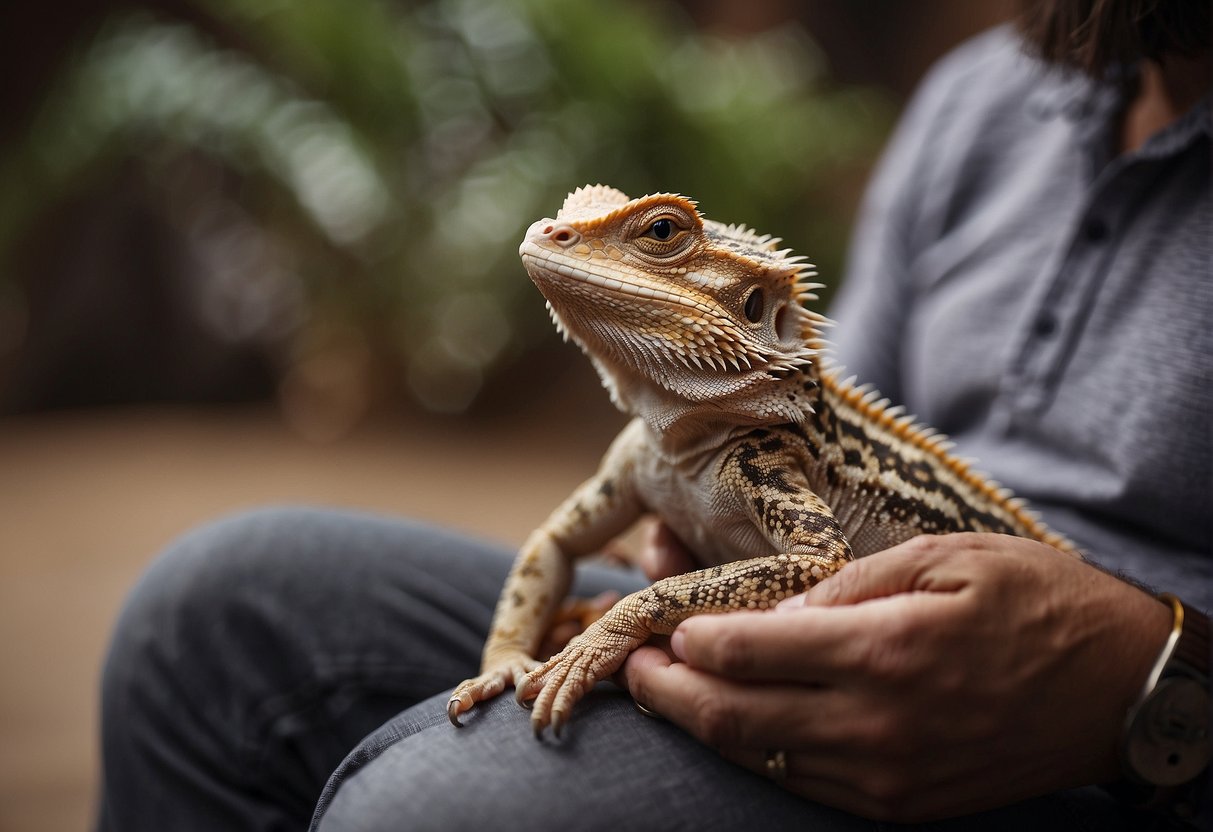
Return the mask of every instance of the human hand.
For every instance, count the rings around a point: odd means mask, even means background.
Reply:
[[[640,551],[639,565],[649,580],[654,581],[695,570],[699,567],[689,551],[673,531],[664,522],[656,521],[649,524],[645,530]]]
[[[1170,628],[1169,608],[1145,593],[1078,560],[1037,542],[995,535],[961,534],[918,538],[847,565],[837,575],[781,605],[776,612],[694,617],[680,625],[670,642],[676,661],[661,649],[646,647],[634,652],[623,668],[622,679],[638,700],[745,767],[764,774],[770,750],[786,751],[786,787],[805,797],[875,819],[920,820],[966,813],[1069,787],[1115,779],[1119,773],[1116,745],[1128,707],[1133,703]]]

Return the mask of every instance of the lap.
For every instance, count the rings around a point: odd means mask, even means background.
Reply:
[[[507,695],[477,706],[459,730],[450,725],[445,714],[447,691],[408,709],[365,739],[334,774],[319,805],[312,832],[386,832],[406,826],[415,830],[496,828],[612,830],[631,828],[662,830],[733,830],[749,826],[769,832],[786,829],[844,832],[890,828],[792,795],[766,779],[731,764],[671,724],[639,714],[623,691],[601,684],[577,707],[562,739],[537,741],[531,733],[527,714]],[[918,826],[922,832],[995,832],[1135,829],[1117,804],[1096,788],[1051,795],[980,815]]]
[[[410,829],[532,828],[615,829],[619,828],[725,830],[792,819],[801,824],[818,815],[829,830],[868,830],[874,825],[821,806],[807,806],[770,782],[731,765],[672,725],[640,715],[624,692],[602,684],[580,702],[561,739],[535,740],[526,713],[507,694],[477,706],[465,719],[465,728],[453,728],[445,714],[446,693],[416,705],[370,736],[337,772],[325,795],[314,829],[324,832],[398,829],[405,817]]]
[[[358,741],[409,706],[474,674],[500,589],[514,556],[506,548],[417,522],[347,511],[282,508],[253,511],[209,524],[180,538],[149,568],[131,594],[117,624],[102,678],[102,751],[104,770],[99,829],[248,828],[272,816],[281,829],[305,826],[328,777]],[[609,587],[627,590],[637,585],[637,576],[600,568],[582,570],[574,589],[589,594]]]
[[[321,831],[397,829],[405,818],[410,828],[471,828],[471,824],[553,826],[723,829],[758,823],[764,828],[869,829],[873,824],[791,797],[767,781],[731,765],[673,726],[638,714],[623,693],[605,686],[580,703],[562,741],[539,743],[530,734],[528,719],[507,694],[477,708],[461,731],[447,722],[444,703],[452,685],[473,674],[513,552],[424,524],[349,512],[283,509],[259,511],[216,523],[184,537],[146,573],[124,610],[105,670],[102,718],[105,770],[100,829],[190,828],[250,827],[252,818],[281,817],[283,828],[304,825],[327,778],[314,826]],[[1130,829],[1116,819],[1116,807],[1092,789],[1047,797],[975,819],[928,827],[934,829]],[[593,567],[580,571],[575,592],[635,589],[637,576]]]

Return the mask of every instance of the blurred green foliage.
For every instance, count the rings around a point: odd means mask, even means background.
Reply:
[[[384,360],[409,394],[433,411],[456,412],[471,406],[489,373],[552,335],[542,304],[517,262],[516,245],[529,222],[554,213],[566,192],[582,184],[604,181],[634,195],[668,189],[695,197],[707,215],[773,232],[817,262],[827,283],[835,280],[857,185],[885,132],[892,110],[877,93],[830,84],[812,41],[792,24],[756,36],[716,37],[693,28],[678,6],[659,2],[603,4],[589,0],[442,0],[407,4],[373,0],[197,0],[198,12],[216,27],[139,13],[114,16],[48,95],[26,145],[0,163],[5,188],[0,197],[0,259],[35,217],[73,190],[95,184],[121,165],[137,165],[162,188],[168,217],[201,236],[219,280],[213,318],[237,337],[268,331],[284,343],[283,373],[337,344],[334,355],[372,354]],[[238,189],[200,186],[183,158],[205,159],[238,177]]]

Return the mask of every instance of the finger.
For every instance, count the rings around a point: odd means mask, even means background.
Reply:
[[[776,783],[791,792],[807,799],[863,817],[880,820],[892,820],[898,810],[866,786],[874,779],[848,761],[828,758],[796,751],[784,751],[784,767],[787,771],[781,778],[774,776],[776,755],[781,748],[764,749],[729,748],[720,750],[721,755],[730,761]],[[873,784],[879,789],[879,780]]]
[[[666,658],[666,663],[672,663],[680,661],[674,654],[669,645],[669,636],[652,636],[649,640],[630,655],[616,672],[612,675],[611,680],[620,687],[631,692],[627,678],[628,664],[636,653],[654,650],[663,653]]]
[[[793,697],[768,697],[759,714],[752,703],[742,704],[747,697],[738,685],[695,670],[680,662],[673,662],[659,649],[643,649],[634,652],[624,665],[623,673],[627,688],[635,699],[647,709],[675,723],[709,746],[717,747],[737,745],[760,748],[771,742],[785,740],[778,728],[770,727],[779,720],[779,707],[791,705]]]
[[[951,535],[922,535],[885,550],[848,563],[836,574],[814,586],[804,593],[787,600],[777,607],[781,612],[808,606],[834,606],[854,604],[904,593],[919,591],[945,592],[959,590],[967,583],[958,571],[950,568],[953,558],[962,551],[985,548],[981,535],[955,534]]]
[[[991,778],[997,784],[1000,772],[996,768],[974,772],[970,766],[953,772],[937,769],[931,764],[948,755],[937,755],[924,766],[889,762],[879,756],[852,759],[839,755],[825,755],[809,750],[777,746],[770,749],[725,748],[719,750],[723,757],[755,773],[773,780],[772,773],[778,769],[776,751],[783,750],[783,768],[787,770],[780,785],[801,797],[874,820],[908,822],[920,822],[944,817],[971,814],[1026,798],[1039,792],[1031,789],[1009,795],[984,788],[982,778]]]
[[[664,522],[657,522],[650,525],[646,532],[640,560],[641,568],[650,580],[654,581],[691,571],[696,567],[696,562],[687,548],[672,530]]]
[[[741,746],[728,746],[716,749],[725,759],[798,792],[805,781],[813,781],[854,788],[856,766],[851,761],[777,744],[768,748],[757,748]],[[779,751],[783,751],[780,765]]]
[[[693,667],[732,679],[745,680],[837,684],[863,676],[876,640],[893,628],[903,632],[921,617],[920,604],[914,596],[898,596],[896,603],[824,608],[807,608],[784,614],[740,612],[724,616],[700,616],[684,621],[670,638],[675,655]]]
[[[756,749],[788,746],[801,746],[851,755],[857,726],[868,719],[866,712],[837,691],[790,685],[763,685],[741,684],[700,672],[682,663],[672,661],[661,649],[643,648],[633,653],[622,668],[623,684],[645,708],[672,721],[709,746]]]

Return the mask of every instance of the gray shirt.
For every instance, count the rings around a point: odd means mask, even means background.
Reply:
[[[1126,100],[1119,85],[1101,85],[1049,68],[1026,56],[1011,30],[997,29],[966,44],[938,65],[917,94],[884,156],[864,206],[847,275],[833,312],[839,324],[833,338],[839,362],[956,442],[959,453],[1032,502],[1050,525],[1073,538],[1094,560],[1159,590],[1169,590],[1207,611],[1213,604],[1213,312],[1210,97],[1132,154],[1115,155],[1116,128]]]

